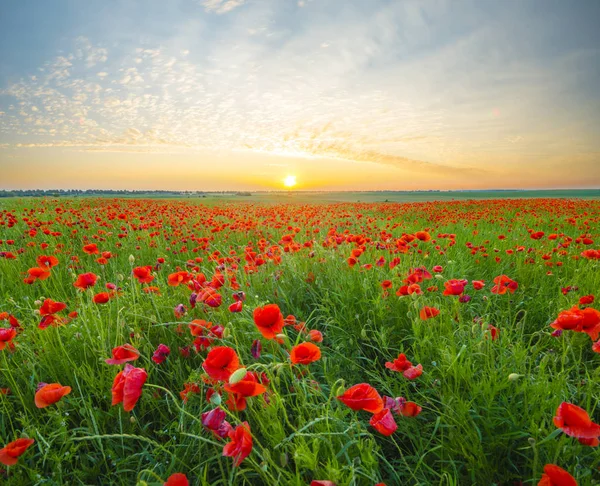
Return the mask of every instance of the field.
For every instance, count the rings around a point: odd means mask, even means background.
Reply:
[[[600,406],[600,295],[600,200],[578,198],[471,199],[392,203],[403,198],[382,194],[355,203],[356,192],[345,202],[320,202],[292,195],[266,200],[254,197],[190,199],[0,199],[0,483],[10,485],[162,485],[174,473],[184,473],[192,485],[477,485],[600,485]],[[557,480],[550,464],[563,468],[577,480]],[[173,477],[168,484],[186,484]]]

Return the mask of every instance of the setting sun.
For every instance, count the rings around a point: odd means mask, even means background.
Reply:
[[[296,176],[294,175],[289,175],[285,177],[284,182],[284,186],[288,188],[291,188],[295,186],[297,182],[296,180]]]

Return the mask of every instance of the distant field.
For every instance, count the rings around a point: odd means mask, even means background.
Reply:
[[[510,199],[553,198],[586,199],[600,199],[600,189],[584,189],[582,190],[533,190],[529,191],[515,190],[461,191],[428,192],[424,191],[394,191],[386,192],[376,191],[354,192],[350,191],[346,192],[298,191],[254,192],[249,195],[241,195],[234,192],[195,194],[164,193],[154,192],[139,192],[127,194],[103,193],[93,193],[81,195],[72,195],[59,194],[59,198],[93,198],[98,197],[136,199],[175,199],[196,200],[204,204],[211,205],[222,202],[290,203],[325,203],[358,202],[364,203],[375,202],[413,202],[467,200]],[[3,197],[0,201],[14,199],[11,197]],[[58,196],[50,193],[46,197],[54,197]]]
[[[414,202],[487,199],[522,198],[565,198],[600,199],[600,189],[590,189],[588,190],[557,190],[523,191],[463,191],[441,192],[415,192],[411,191],[381,192],[294,192],[253,193],[249,196],[240,196],[233,194],[209,194],[203,199],[207,202],[224,200],[231,201],[241,201],[273,203],[298,202],[305,203],[344,202]]]

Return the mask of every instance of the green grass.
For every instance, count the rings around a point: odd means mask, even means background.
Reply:
[[[341,485],[449,485],[538,484],[544,464],[556,463],[574,475],[581,485],[600,484],[598,451],[558,432],[551,419],[562,400],[584,407],[596,422],[600,421],[600,356],[592,351],[589,336],[566,332],[559,338],[551,337],[549,324],[583,295],[599,293],[600,275],[599,262],[576,257],[587,247],[576,242],[552,252],[562,240],[530,240],[528,229],[577,237],[588,233],[599,248],[600,202],[579,200],[540,200],[381,204],[306,204],[309,200],[294,194],[279,197],[294,204],[282,205],[270,196],[250,204],[211,200],[0,200],[0,209],[14,213],[18,221],[13,227],[0,226],[0,251],[25,250],[14,260],[0,258],[0,310],[16,315],[23,327],[14,351],[0,350],[0,388],[11,388],[11,395],[0,395],[0,447],[19,437],[30,436],[37,441],[0,479],[5,485],[161,484],[173,472],[183,472],[197,485],[308,485],[312,479],[328,479]],[[254,436],[254,450],[239,468],[221,453],[224,444],[201,427],[200,415],[216,406],[206,401],[206,384],[184,404],[178,395],[188,381],[202,384],[204,352],[183,358],[178,350],[193,340],[185,325],[197,317],[225,326],[224,344],[236,349],[243,364],[269,376],[269,404],[261,396],[248,399],[247,410],[227,413],[232,426],[247,420]],[[227,263],[248,297],[240,314],[228,313],[233,289],[222,287],[223,305],[217,309],[196,308],[180,319],[173,317],[174,306],[189,303],[189,288],[167,286],[167,276],[192,258],[203,257],[198,265],[209,281],[218,265],[208,257],[216,251],[241,257],[236,271]],[[251,318],[254,307],[277,302],[285,316],[289,314],[323,332],[322,359],[308,366],[291,366],[287,354],[292,345],[305,339],[292,328],[284,328],[289,340],[282,345],[263,339],[263,355],[255,361],[250,354],[251,343],[260,336]],[[351,385],[367,381],[383,395],[408,398],[424,408],[418,418],[396,417],[398,431],[386,438],[369,426],[370,413],[350,410],[335,398]],[[111,385],[120,367],[104,364],[113,347],[129,342],[142,352],[135,364],[149,371],[142,397],[131,414],[111,405]],[[244,272],[244,248],[251,242],[256,252],[261,237],[276,247],[297,226],[296,242],[314,241],[312,247],[283,253],[279,266],[270,261],[253,273]],[[422,286],[438,285],[439,290],[401,298],[394,294],[412,267],[443,265],[442,278],[425,281]],[[80,315],[67,325],[39,330],[38,302],[45,297],[64,302]],[[73,387],[72,393],[46,409],[35,408],[34,395],[38,382],[56,382]],[[61,260],[49,279],[25,286],[23,275],[40,254],[54,254]],[[473,300],[465,304],[442,294],[445,279],[486,280],[485,290],[467,289]],[[132,266],[154,265],[159,257],[167,259],[151,284],[160,287],[162,295],[145,294],[131,274]],[[355,244],[346,242],[324,248],[328,233],[340,236],[345,233],[370,237],[358,266],[349,267],[346,260]],[[384,367],[401,352],[425,369],[421,377],[411,382]],[[400,235],[428,229],[436,242],[420,242],[407,253],[392,254]],[[123,294],[105,305],[94,305],[92,298],[108,281],[120,285]],[[515,294],[490,294],[493,278],[504,273],[520,284]],[[81,249],[88,240],[117,255],[103,267]],[[72,284],[77,274],[92,271],[101,277],[94,291],[78,292]],[[149,359],[159,343],[167,344],[172,351],[165,364],[157,365]],[[426,304],[440,308],[440,316],[421,322],[418,311]],[[476,319],[500,328],[499,339],[493,342]],[[209,237],[208,247],[194,252],[195,238]],[[385,299],[380,283],[387,278],[394,283]],[[456,244],[451,246],[438,233],[455,233]],[[402,262],[391,271],[387,262],[397,255]],[[487,248],[472,255],[466,243]],[[402,200],[403,194],[371,196]],[[564,295],[560,289],[571,285],[579,289]],[[32,237],[24,217],[39,231]],[[44,235],[44,228],[63,233],[59,236]],[[374,264],[382,255],[387,261],[382,268]],[[516,381],[507,379],[512,372],[521,375]],[[551,267],[540,257],[550,254]],[[526,250],[505,253],[522,245]],[[123,212],[128,220],[114,218]]]

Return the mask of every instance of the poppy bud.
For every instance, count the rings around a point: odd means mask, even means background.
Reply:
[[[136,418],[132,415],[130,418],[130,423],[132,423],[132,424],[136,423]]]
[[[511,373],[510,375],[509,373],[508,380],[511,381],[515,381],[525,375],[521,375],[516,373]]]
[[[33,303],[38,307],[42,305],[42,301],[41,300],[37,300]]]
[[[280,463],[282,467],[286,467],[288,462],[288,457],[286,453],[281,453],[280,458]]]
[[[232,332],[228,329],[230,328],[225,328],[223,331],[222,335],[224,339],[226,339],[230,337],[231,333]]]
[[[283,340],[287,339],[287,335],[285,334],[277,334],[275,337],[279,340]]]
[[[437,280],[441,280],[445,278],[444,276],[440,274],[436,274],[435,276],[434,274],[434,278],[439,279]]]
[[[118,273],[117,278],[119,281],[123,281],[124,279],[124,278],[123,274],[119,274]]]
[[[135,262],[135,257],[134,255],[130,255],[129,258],[129,263],[132,264]]]
[[[246,368],[241,368],[232,373],[229,379],[229,384],[232,385],[239,382],[240,381],[246,376],[247,372]]]
[[[214,405],[216,406],[220,406],[222,401],[221,396],[219,393],[213,393],[210,398],[210,402]]]

